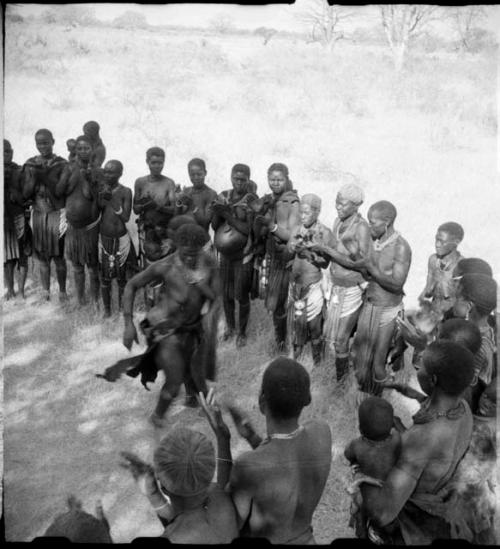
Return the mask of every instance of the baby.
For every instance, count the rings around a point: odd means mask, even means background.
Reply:
[[[393,429],[394,419],[393,407],[389,402],[379,397],[372,396],[364,400],[359,407],[358,412],[360,437],[351,441],[345,449],[344,455],[351,465],[356,465],[364,475],[383,481],[397,462],[401,449],[401,435]],[[377,488],[364,482],[360,487],[362,499],[361,505],[355,503],[351,513],[352,517],[350,525],[354,528],[357,538],[365,538],[369,537],[372,541],[381,540],[388,543],[388,534],[376,531],[373,525],[368,525],[363,509],[363,502],[367,502]]]
[[[361,436],[351,441],[344,450],[344,455],[351,465],[356,465],[364,475],[383,481],[397,462],[401,449],[401,435],[393,429],[394,419],[394,411],[391,404],[382,398],[378,397],[370,397],[362,402],[358,410],[359,428]],[[351,512],[352,517],[350,525],[354,528],[358,538],[367,538],[388,543],[388,534],[376,531],[373,525],[368,525],[366,516],[363,510],[363,503],[369,501],[377,488],[364,482],[360,487],[362,500],[355,503]]]

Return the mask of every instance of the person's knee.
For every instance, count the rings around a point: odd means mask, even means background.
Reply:
[[[78,275],[84,274],[84,265],[82,264],[77,263],[73,263],[73,269],[75,273],[76,274],[80,274]]]
[[[101,286],[104,288],[110,288],[112,283],[111,279],[107,278],[101,278]]]

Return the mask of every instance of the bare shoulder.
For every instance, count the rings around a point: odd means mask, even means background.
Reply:
[[[131,195],[132,193],[131,189],[128,187],[122,184],[118,184],[118,190],[117,192],[121,195],[126,197],[127,195]]]
[[[326,421],[318,419],[313,419],[307,421],[302,424],[305,430],[305,432],[311,436],[320,438],[322,440],[326,440],[331,441],[331,431],[330,427]]]
[[[170,189],[171,188],[175,190],[176,185],[174,180],[166,176],[164,176],[164,181],[163,179],[165,186],[166,186]]]
[[[400,234],[397,239],[397,243],[396,244],[397,248],[400,253],[404,253],[406,255],[411,254],[411,248],[409,244],[405,238]]]
[[[148,176],[143,176],[138,178],[137,178],[134,184],[134,186],[136,190],[142,188],[146,182],[148,178]]]

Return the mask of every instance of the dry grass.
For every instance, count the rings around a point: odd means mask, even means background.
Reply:
[[[432,252],[435,227],[449,219],[465,226],[464,255],[485,257],[500,275],[500,249],[494,240],[500,194],[496,164],[496,60],[494,54],[413,56],[405,73],[396,77],[384,48],[343,45],[330,54],[315,45],[275,38],[265,47],[260,37],[137,32],[9,23],[6,30],[5,136],[11,141],[19,164],[34,153],[33,134],[40,126],[53,129],[57,153],[66,155],[64,141],[79,134],[85,120],[99,120],[109,157],[122,159],[125,167],[123,183],[132,187],[135,178],[145,174],[144,151],[154,144],[167,148],[167,174],[180,183],[187,184],[186,161],[197,155],[208,160],[208,183],[219,191],[228,187],[230,166],[237,162],[249,163],[260,193],[266,191],[266,169],[273,161],[286,161],[299,192],[315,192],[323,196],[323,222],[332,225],[335,215],[333,201],[346,173],[354,174],[366,190],[366,206],[381,198],[393,201],[399,210],[397,226],[413,247],[413,262],[406,288],[408,305],[413,305],[424,283],[428,255]],[[39,297],[34,283],[27,303],[13,302],[5,305],[5,499],[6,531],[8,540],[28,540],[41,533],[64,505],[64,495],[72,490],[90,507],[97,497],[102,497],[111,522],[114,541],[125,542],[134,537],[156,535],[162,529],[129,477],[117,466],[119,450],[129,449],[149,458],[157,438],[145,421],[155,402],[160,383],[148,394],[135,379],[126,378],[111,386],[93,375],[128,352],[120,345],[121,323],[117,317],[102,323],[95,310],[60,309],[56,304],[34,304]],[[303,416],[317,415],[329,421],[334,439],[332,471],[313,523],[318,542],[353,535],[347,525],[348,499],[343,489],[348,470],[341,451],[356,432],[353,383],[344,394],[336,388],[327,364],[313,371],[309,356],[304,360],[312,375],[314,400]],[[261,372],[269,359],[271,324],[260,303],[253,308],[249,343],[244,352],[221,346],[217,392],[237,398],[260,428],[264,427],[256,401]],[[175,405],[171,412],[171,423],[186,422],[209,432],[197,412]],[[409,417],[408,401],[402,397],[394,402],[400,416]],[[246,447],[234,437],[235,454]],[[135,222],[129,228],[135,236]]]

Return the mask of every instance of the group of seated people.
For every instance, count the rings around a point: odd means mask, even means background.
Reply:
[[[164,427],[170,405],[184,384],[187,406],[201,406],[216,436],[217,454],[209,438],[189,428],[173,430],[158,445],[153,466],[126,452],[123,460],[165,526],[164,536],[178,543],[226,543],[239,536],[264,537],[275,543],[299,544],[314,543],[311,521],[328,479],[332,457],[332,434],[325,420],[298,421],[303,408],[311,402],[309,373],[299,362],[309,342],[314,366],[333,362],[339,389],[353,371],[362,397],[358,410],[360,435],[345,448],[345,456],[353,469],[351,523],[357,536],[378,543],[424,544],[438,538],[464,538],[476,543],[494,543],[491,464],[496,458],[496,325],[497,285],[486,260],[462,257],[457,249],[465,233],[456,221],[439,225],[418,312],[405,314],[402,297],[411,262],[411,247],[394,226],[397,210],[385,199],[371,204],[365,220],[358,210],[364,201],[363,189],[352,180],[339,187],[335,205],[338,216],[331,230],[319,221],[322,199],[313,193],[298,195],[285,164],[273,163],[267,171],[270,192],[259,198],[247,164],[235,164],[231,171],[231,189],[218,193],[206,185],[206,163],[197,157],[187,164],[192,186],[181,188],[162,173],[166,153],[156,146],[147,150],[146,159],[150,174],[135,181],[134,192],[119,182],[124,166],[117,160],[107,161],[97,122],[86,123],[83,135],[68,144],[68,161],[53,154],[54,139],[50,130],[39,130],[34,137],[39,154],[17,167],[10,142],[4,140],[4,213],[6,298],[14,296],[14,266],[19,265],[19,292],[24,295],[28,256],[33,252],[39,261],[41,283],[46,299],[50,299],[50,265],[54,260],[61,301],[67,301],[65,257],[72,261],[78,302],[85,304],[85,266],[89,268],[91,295],[98,302],[100,289],[105,316],[111,316],[111,280],[117,278],[119,306],[124,316],[123,344],[130,350],[139,339],[133,315],[136,292],[144,288],[147,312],[139,327],[147,340],[146,352],[119,361],[97,376],[114,383],[123,373],[140,378],[146,389],[161,369],[166,375],[151,422],[158,428]],[[243,411],[230,402],[217,403],[206,381],[216,381],[219,314],[224,314],[225,330],[221,340],[246,346],[251,302],[261,298],[274,321],[274,359],[264,373],[258,403],[266,419],[267,435],[260,438]],[[47,535],[70,535],[59,524],[99,521],[103,539],[110,541],[109,526],[101,508],[97,519],[83,512],[79,501],[71,499],[68,512],[48,529]],[[385,397],[393,390],[421,404],[411,426],[405,426]],[[252,449],[232,460],[229,431],[221,412],[227,411]],[[421,389],[395,382],[409,348],[413,351],[412,365]],[[133,209],[137,217],[140,250],[136,253],[127,226]]]

